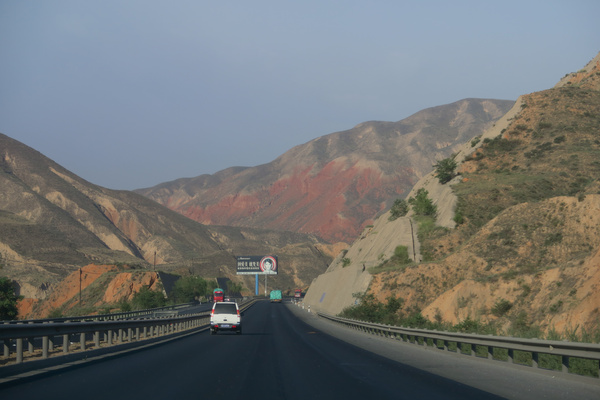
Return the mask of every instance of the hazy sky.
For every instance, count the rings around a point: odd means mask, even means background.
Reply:
[[[471,1],[234,0],[190,1],[117,0],[0,0],[0,132],[37,150],[88,181],[113,189],[136,189],[175,179],[213,173],[230,166],[253,166],[269,162],[293,147],[332,132],[345,130],[367,120],[399,121],[422,109],[471,97],[515,100],[520,95],[553,87],[565,74],[582,69],[600,50],[600,2],[595,0]]]

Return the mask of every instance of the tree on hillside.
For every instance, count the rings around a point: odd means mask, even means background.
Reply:
[[[196,276],[187,276],[179,279],[175,284],[173,292],[173,298],[176,304],[191,302],[197,298],[205,296],[207,294],[208,284],[202,277]]]
[[[393,221],[400,217],[404,217],[408,212],[408,205],[405,199],[396,199],[390,210],[390,215],[388,219],[388,220]]]
[[[13,285],[11,280],[5,277],[0,277],[0,320],[13,320],[17,319],[18,314],[17,303],[20,297],[15,294]]]
[[[228,281],[227,284],[227,289],[228,293],[235,294],[239,294],[242,292],[243,288],[243,287],[242,283],[237,283],[232,281]]]
[[[132,300],[132,305],[135,310],[141,310],[162,307],[166,304],[166,300],[162,292],[158,291],[151,291],[148,287],[144,286],[134,296]]]
[[[436,172],[436,176],[441,184],[444,184],[448,182],[456,176],[455,170],[457,166],[456,161],[452,158],[447,158],[440,161],[433,166]]]
[[[432,200],[428,198],[429,192],[423,188],[418,189],[415,197],[409,198],[408,203],[412,206],[413,210],[416,215],[429,216],[435,216],[437,212],[437,206],[433,204]]]

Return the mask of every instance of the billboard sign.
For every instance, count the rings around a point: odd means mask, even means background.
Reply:
[[[278,275],[278,265],[277,256],[266,255],[268,256],[237,256],[237,274],[240,275]]]

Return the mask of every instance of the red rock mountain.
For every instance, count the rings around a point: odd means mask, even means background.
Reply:
[[[349,130],[329,134],[295,147],[269,163],[253,167],[233,167],[214,174],[176,180],[135,191],[202,224],[255,227],[315,234],[330,242],[352,242],[358,235],[378,214],[388,209],[396,198],[405,196],[419,179],[431,171],[434,164],[455,152],[458,146],[480,134],[510,109],[514,102],[505,100],[467,99],[450,104],[426,109],[398,122],[367,121]]]

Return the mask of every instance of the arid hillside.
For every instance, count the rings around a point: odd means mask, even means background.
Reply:
[[[250,168],[238,167],[230,168],[211,175],[206,175],[164,183],[150,188],[135,191],[194,220],[209,225],[248,226],[315,234],[331,243],[353,241],[365,226],[372,223],[373,218],[390,207],[395,198],[404,197],[416,182],[430,171],[436,162],[453,154],[458,146],[490,126],[512,106],[514,101],[478,99],[466,99],[450,104],[426,109],[398,122],[365,122],[349,130],[326,135],[295,147],[269,163]]]
[[[88,264],[124,264],[141,268],[200,275],[206,278],[227,277],[236,280],[252,289],[255,283],[248,278],[235,277],[235,255],[277,254],[282,267],[276,281],[283,289],[308,285],[312,279],[325,269],[327,264],[333,257],[331,247],[314,236],[299,233],[253,228],[237,228],[221,226],[204,226],[134,192],[109,190],[87,182],[26,145],[0,134],[0,244],[0,274],[13,280],[19,294],[32,299],[42,299],[50,295],[54,287],[70,273]]]
[[[130,302],[135,294],[143,287],[156,291],[165,292],[158,273],[139,268],[134,269],[123,266],[90,264],[79,269],[66,276],[61,282],[54,286],[48,297],[44,299],[36,299],[28,298],[19,302],[19,317],[29,319],[44,318],[53,313],[71,315],[75,312],[81,315],[87,315],[99,312],[107,312],[117,309],[120,302]]]
[[[315,280],[305,299],[308,303],[334,313],[354,303],[353,292],[367,291],[384,303],[391,297],[403,299],[401,315],[419,312],[430,320],[454,324],[470,321],[493,324],[502,332],[510,334],[555,333],[589,339],[591,335],[600,335],[600,53],[582,70],[566,76],[552,89],[520,96],[514,109],[493,128],[467,142],[457,155],[456,178],[442,185],[433,173],[418,182],[409,196],[415,196],[417,188],[425,188],[437,210],[436,218],[418,215],[412,209],[406,217],[389,222],[389,213],[382,215],[345,253],[345,263],[339,256],[325,273]],[[412,262],[401,262],[393,253],[400,246],[408,247]],[[345,294],[325,301],[330,293]],[[335,285],[349,276],[344,287]]]

